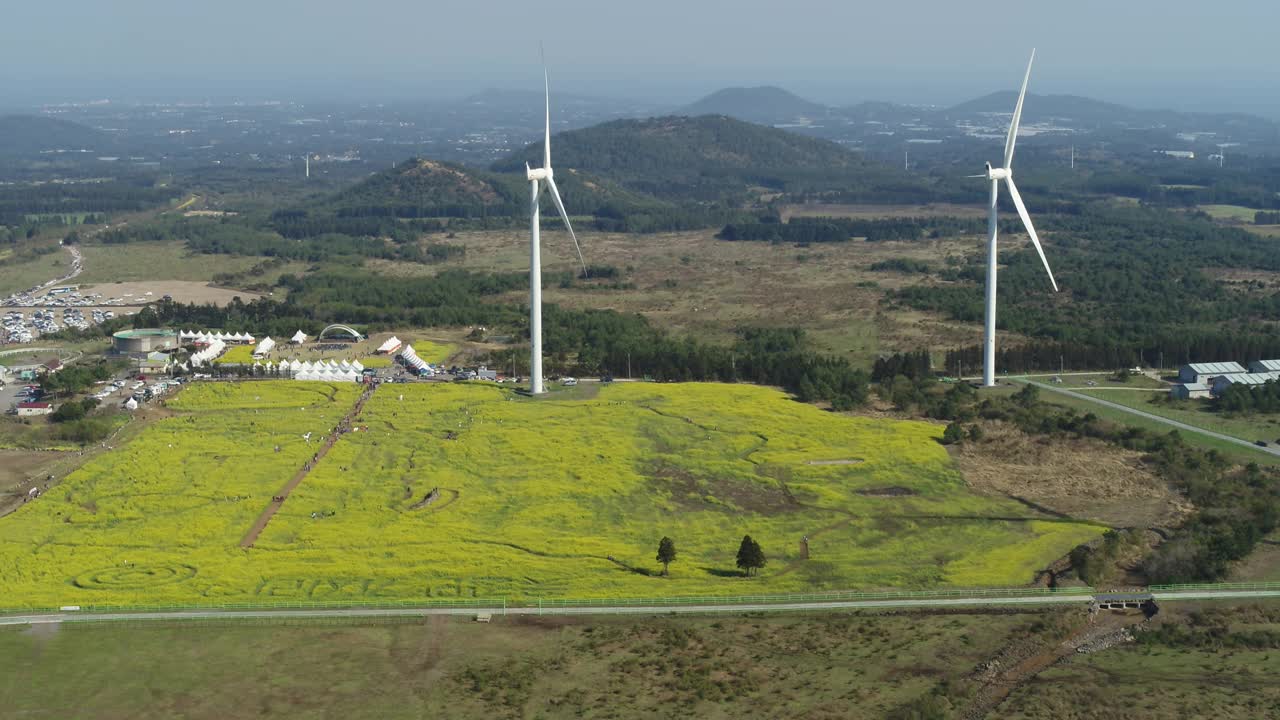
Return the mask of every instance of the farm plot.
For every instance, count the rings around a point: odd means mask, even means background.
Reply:
[[[751,386],[703,384],[621,384],[580,399],[529,399],[495,385],[387,385],[373,395],[360,419],[292,494],[250,551],[237,548],[239,538],[274,492],[308,454],[301,432],[324,432],[354,401],[356,388],[329,388],[308,403],[291,396],[293,383],[204,386],[179,398],[183,415],[159,424],[124,454],[100,459],[67,480],[64,495],[28,507],[0,524],[0,592],[24,602],[103,603],[409,599],[452,597],[604,597],[788,592],[818,589],[1026,583],[1046,564],[1102,532],[1098,526],[1037,516],[1016,502],[972,494],[937,441],[939,426],[841,416],[791,401],[775,390]],[[733,564],[739,539],[748,532],[763,546],[770,562],[757,578],[742,579]],[[653,555],[663,534],[675,538],[680,555],[663,578]],[[132,500],[141,483],[148,499]]]

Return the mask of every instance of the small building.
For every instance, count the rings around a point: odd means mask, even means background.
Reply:
[[[1208,384],[1212,378],[1224,375],[1235,374],[1244,374],[1248,371],[1237,362],[1214,362],[1212,363],[1195,363],[1183,365],[1179,368],[1179,381],[1183,383],[1197,383]]]
[[[53,358],[43,363],[39,366],[39,370],[44,374],[55,374],[63,368],[63,364],[59,358]]]
[[[48,415],[53,412],[53,408],[49,402],[22,402],[17,404],[17,415],[20,417],[28,417]]]
[[[1280,372],[1271,372],[1267,373],[1243,373],[1223,375],[1215,377],[1211,384],[1213,396],[1220,396],[1230,387],[1239,385],[1250,386],[1259,386],[1271,381],[1280,379]]]
[[[167,372],[171,366],[171,357],[165,353],[155,352],[150,352],[143,358],[139,359],[137,369],[142,372],[155,374]]]
[[[1183,400],[1190,399],[1202,399],[1209,398],[1211,394],[1211,389],[1208,385],[1200,383],[1180,383],[1172,387],[1170,391],[1170,396],[1175,399]]]
[[[1280,359],[1274,360],[1257,360],[1249,362],[1248,371],[1252,373],[1280,372]]]

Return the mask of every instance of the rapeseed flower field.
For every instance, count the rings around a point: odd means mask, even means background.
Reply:
[[[971,493],[937,441],[942,428],[926,423],[843,416],[793,401],[777,390],[747,385],[626,383],[585,389],[575,397],[530,398],[486,384],[396,384],[378,389],[356,422],[290,496],[251,549],[238,546],[246,530],[355,402],[359,386],[280,382],[197,384],[168,403],[177,415],[157,422],[129,445],[95,458],[43,497],[0,522],[0,605],[129,604],[483,598],[645,597],[1022,584],[1053,560],[1104,531],[1097,526],[1036,516],[1017,502]],[[733,558],[744,533],[759,541],[770,561],[757,578],[738,577]],[[679,555],[664,578],[654,556],[664,534],[675,539]]]

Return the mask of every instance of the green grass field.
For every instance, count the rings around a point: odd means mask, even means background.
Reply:
[[[1158,434],[1166,434],[1176,429],[1166,424],[1100,405],[1089,401],[1042,390],[1040,397],[1043,401],[1076,410],[1082,413],[1091,413],[1104,420],[1145,430]],[[1241,464],[1256,462],[1262,465],[1280,465],[1280,459],[1260,449],[1256,451],[1236,444],[1196,433],[1179,431],[1182,438],[1190,444],[1208,450],[1215,450]],[[1096,393],[1099,397],[1122,404],[1127,404],[1111,396],[1128,394],[1121,392]],[[1157,415],[1161,414],[1142,405],[1138,408]]]
[[[970,669],[994,655],[1011,638],[1039,638],[1058,616],[1039,614],[927,616],[777,615],[767,617],[523,619],[495,617],[491,625],[438,617],[424,623],[256,625],[250,623],[198,625],[128,624],[75,625],[27,630],[0,627],[0,706],[5,716],[32,720],[261,717],[378,719],[416,718],[582,718],[680,717],[724,720],[748,717],[881,718],[946,681],[962,687]]]
[[[1162,400],[1165,395],[1138,390],[1133,391],[1119,390],[1095,391],[1083,390],[1084,393],[1147,412],[1198,427],[1248,440],[1263,440],[1274,443],[1280,435],[1280,418],[1269,415],[1257,415],[1249,417],[1230,417],[1212,411],[1210,402],[1201,400],[1190,400],[1172,404],[1151,401],[1159,396]]]
[[[4,297],[14,292],[27,289],[68,273],[70,269],[70,256],[62,250],[14,262],[12,251],[0,251],[0,297]]]
[[[157,280],[209,281],[218,273],[242,272],[261,262],[261,258],[243,256],[192,254],[181,240],[109,245],[86,244],[80,248],[84,258],[84,272],[76,279],[79,284],[87,284]]]
[[[239,345],[231,347],[219,357],[214,360],[214,364],[222,365],[239,364],[253,364],[253,357],[254,345]]]
[[[788,592],[823,589],[1021,584],[1076,545],[1102,534],[1099,526],[1041,518],[1013,501],[979,496],[968,490],[941,445],[939,425],[841,416],[789,400],[779,391],[752,386],[701,384],[620,384],[577,398],[526,399],[503,387],[469,384],[387,386],[375,393],[359,423],[368,428],[345,436],[283,505],[251,550],[237,543],[274,494],[314,450],[317,441],[355,401],[356,385],[261,383],[195,385],[168,403],[178,416],[157,422],[128,446],[93,460],[40,500],[0,522],[0,595],[10,604],[63,605],[405,599],[468,597],[619,597]],[[760,541],[771,561],[758,578],[745,579],[734,568],[734,554],[744,533]],[[680,554],[668,578],[657,577],[656,544],[664,534],[675,538]],[[811,559],[800,559],[800,540],[808,535]],[[433,503],[422,504],[433,487],[441,491]]]
[[[1215,219],[1239,222],[1251,223],[1255,220],[1256,209],[1242,206],[1219,204],[1199,205],[1199,209],[1205,212]]]
[[[1021,720],[1079,717],[1138,717],[1168,720],[1187,718],[1220,718],[1226,720],[1250,720],[1280,716],[1280,686],[1274,679],[1280,668],[1280,624],[1273,604],[1257,605],[1208,605],[1188,617],[1184,607],[1161,612],[1155,625],[1174,623],[1192,628],[1195,641],[1167,641],[1158,639],[1073,658],[1048,669],[1013,693],[999,712],[999,717]]]

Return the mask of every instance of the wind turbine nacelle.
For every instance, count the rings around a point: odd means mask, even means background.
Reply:
[[[527,179],[531,181],[536,181],[545,180],[553,176],[552,168],[530,168],[526,166]]]
[[[989,163],[986,164],[987,171],[986,175],[988,180],[1006,180],[1011,177],[1012,174],[1010,169],[1006,168],[994,168]]]

